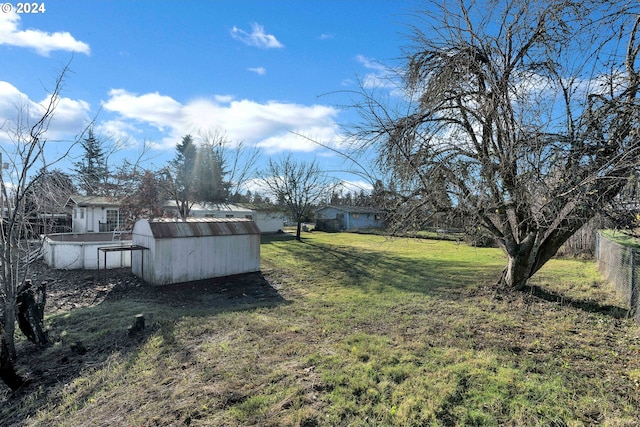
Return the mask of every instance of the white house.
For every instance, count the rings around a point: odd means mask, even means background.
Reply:
[[[98,196],[91,196],[71,195],[67,201],[66,206],[72,209],[72,233],[110,232],[123,224],[124,220],[121,215],[120,208],[120,202],[117,198]]]
[[[147,282],[154,285],[162,285],[200,280],[260,271],[260,231],[252,220],[241,218],[189,218],[185,219],[159,218],[150,220],[142,219],[135,223],[132,234],[132,241],[134,245],[147,249],[132,253],[132,272]]]
[[[254,220],[258,226],[262,233],[274,233],[283,230],[287,216],[286,214],[278,211],[271,211],[258,209],[254,209]]]
[[[193,203],[190,210],[189,216],[199,218],[207,217],[208,218],[240,218],[253,219],[253,210],[226,203]],[[164,211],[173,216],[178,216],[178,210],[175,201],[169,200],[163,206]]]

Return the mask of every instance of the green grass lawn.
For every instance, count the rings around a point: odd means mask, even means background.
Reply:
[[[640,239],[632,236],[623,232],[618,231],[608,229],[610,230],[602,230],[601,234],[608,239],[623,245],[635,248],[640,250]]]
[[[80,339],[87,347],[105,346],[104,355],[89,363],[80,363],[76,377],[20,398],[12,398],[0,411],[0,419],[19,420],[30,426],[151,426],[155,425],[228,426],[393,426],[510,426],[536,425],[547,426],[638,426],[640,401],[640,328],[625,316],[625,310],[609,285],[604,283],[591,260],[553,260],[534,278],[530,292],[507,294],[492,287],[506,261],[498,249],[474,248],[454,242],[419,239],[389,239],[379,235],[304,233],[302,243],[285,234],[262,239],[262,270],[281,298],[277,303],[194,310],[170,308],[145,300],[121,299],[47,318],[57,343],[39,357],[64,357],[66,344]],[[135,346],[127,345],[122,333],[134,314],[143,311],[150,321],[149,331]],[[124,341],[114,345],[114,337]]]

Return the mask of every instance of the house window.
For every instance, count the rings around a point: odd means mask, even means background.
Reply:
[[[84,219],[84,208],[81,208],[79,209],[80,219]]]
[[[376,214],[374,218],[375,218],[376,222],[377,221],[381,219],[381,215],[377,214]]]
[[[234,218],[234,215],[232,214],[228,214],[227,213],[226,218]]]
[[[251,215],[245,215],[245,218],[251,220],[253,220],[253,216]]]
[[[360,214],[358,213],[353,213],[352,216],[352,218],[356,219],[360,218]]]
[[[117,209],[107,209],[106,211],[107,231],[112,231],[117,227],[120,225],[120,219],[119,210]]]

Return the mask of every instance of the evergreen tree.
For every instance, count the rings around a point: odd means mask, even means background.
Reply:
[[[89,128],[85,139],[80,142],[84,150],[84,154],[81,161],[75,163],[75,171],[77,175],[79,183],[79,188],[87,195],[103,195],[107,192],[105,185],[108,181],[109,171],[107,166],[106,157],[100,140],[95,135],[93,128]]]
[[[185,218],[189,216],[191,208],[195,202],[221,203],[227,201],[229,197],[230,183],[224,179],[226,174],[224,158],[219,144],[206,143],[199,147],[195,142],[191,135],[186,135],[176,147],[176,156],[167,171],[172,183],[172,195],[181,217]]]
[[[220,148],[212,144],[205,144],[198,149],[197,166],[194,177],[196,188],[196,196],[199,201],[214,203],[221,203],[227,201],[229,197],[229,191],[230,185],[224,178],[226,174],[223,156]]]
[[[195,201],[195,195],[193,179],[197,156],[197,147],[191,135],[185,135],[180,143],[176,147],[176,158],[171,162],[172,172],[171,176],[173,185],[172,191],[172,195],[176,203],[180,216],[186,218],[189,214],[191,207]]]

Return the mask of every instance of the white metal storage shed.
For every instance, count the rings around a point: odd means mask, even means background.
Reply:
[[[135,223],[132,234],[132,243],[148,249],[132,253],[132,270],[134,274],[153,285],[164,285],[260,271],[260,230],[252,220],[241,218],[204,218],[172,219],[163,218],[150,220],[142,219]]]

